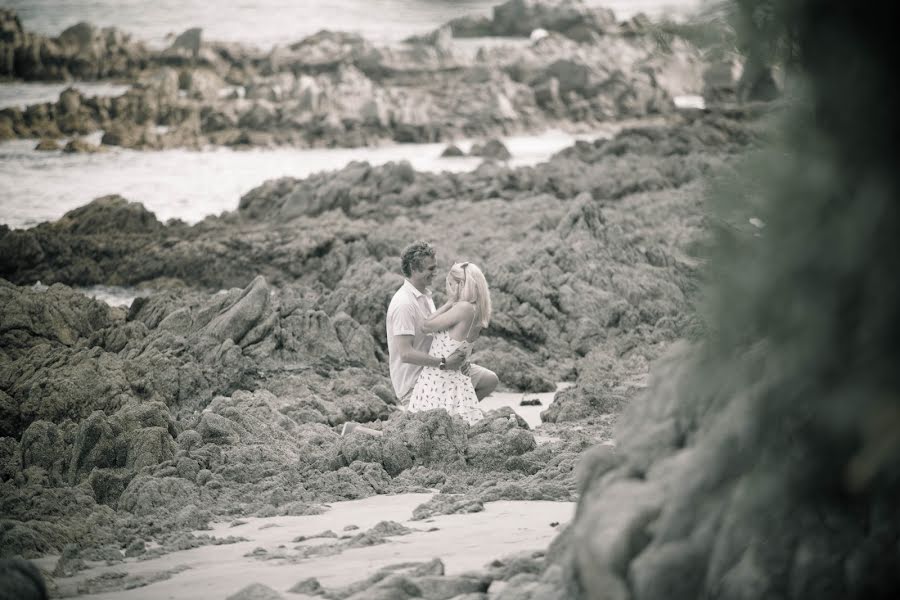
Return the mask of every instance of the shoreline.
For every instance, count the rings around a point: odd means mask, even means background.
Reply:
[[[473,156],[445,158],[440,155],[448,144],[400,144],[389,142],[380,146],[349,149],[254,148],[243,150],[215,147],[197,151],[181,149],[139,152],[123,149],[87,156],[32,151],[20,140],[0,142],[0,153],[11,151],[7,166],[0,168],[0,184],[7,183],[10,191],[5,203],[13,203],[16,213],[23,204],[33,212],[37,207],[42,217],[17,216],[12,221],[8,212],[0,222],[14,229],[27,229],[61,218],[64,214],[114,190],[128,199],[142,204],[162,221],[178,219],[190,225],[237,209],[241,196],[270,180],[282,177],[305,178],[319,173],[338,172],[353,162],[363,161],[375,166],[388,162],[409,161],[416,171],[435,174],[473,172],[484,163],[485,158]],[[502,164],[510,168],[531,167],[544,163],[576,142],[612,138],[619,131],[632,127],[661,125],[665,118],[652,117],[614,122],[590,132],[570,133],[557,128],[530,135],[519,135],[499,139],[513,156]],[[457,146],[466,154],[478,138],[456,141]],[[82,184],[72,186],[68,182],[76,172],[85,176]],[[158,172],[168,172],[172,176],[159,179]]]

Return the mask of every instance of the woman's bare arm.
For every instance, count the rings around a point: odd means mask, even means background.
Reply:
[[[475,308],[473,304],[465,301],[461,301],[454,304],[450,309],[439,315],[437,311],[424,320],[423,329],[426,333],[432,333],[439,331],[447,330],[462,321],[470,323],[475,313]]]
[[[426,320],[445,313],[453,307],[455,303],[449,300],[442,305],[434,312],[426,318]]]

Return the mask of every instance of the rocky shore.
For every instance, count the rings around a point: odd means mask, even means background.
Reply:
[[[739,114],[682,115],[673,126],[627,130],[613,139],[578,144],[537,167],[510,168],[488,162],[472,173],[419,173],[402,162],[373,167],[363,163],[300,180],[288,178],[267,182],[243,196],[236,211],[207,219],[192,227],[175,222],[163,225],[142,207],[114,197],[99,199],[64,216],[61,220],[25,230],[0,229],[0,275],[15,284],[124,285],[168,288],[172,306],[184,302],[182,288],[219,289],[246,288],[256,276],[264,277],[260,285],[290,292],[290,296],[257,306],[260,323],[301,311],[320,311],[331,320],[342,314],[351,331],[359,325],[371,337],[369,357],[359,362],[370,365],[385,345],[381,309],[400,280],[394,262],[405,240],[426,236],[440,247],[442,264],[460,256],[486,265],[499,314],[492,325],[492,344],[483,351],[512,387],[543,392],[574,376],[575,362],[617,331],[645,340],[670,341],[697,327],[687,311],[697,286],[697,249],[703,246],[704,217],[700,211],[702,178],[757,142],[760,136],[748,116]],[[469,216],[465,222],[448,224],[442,216],[453,211]]]
[[[580,142],[537,167],[509,168],[489,161],[472,173],[419,174],[406,164],[352,164],[337,172],[268,182],[242,197],[238,210],[191,225],[160,222],[143,207],[120,197],[103,197],[52,222],[26,230],[0,229],[0,347],[0,450],[3,554],[30,557],[61,553],[69,558],[54,576],[67,577],[87,558],[136,556],[229,541],[189,534],[225,517],[317,514],[327,502],[438,489],[441,493],[418,510],[422,515],[467,512],[495,500],[576,500],[575,465],[586,449],[609,438],[614,418],[647,386],[649,367],[678,339],[696,337],[705,327],[695,311],[710,227],[702,201],[706,176],[732,165],[763,141],[762,126],[752,110],[681,113],[669,125],[626,130],[611,140]],[[383,308],[400,281],[396,261],[403,243],[422,236],[436,243],[441,266],[461,257],[483,264],[492,288],[496,315],[474,358],[496,370],[507,389],[550,392],[562,380],[576,381],[545,410],[541,444],[525,421],[502,408],[472,428],[445,413],[397,414],[385,366]],[[67,286],[101,284],[152,288],[126,309],[109,307]],[[384,438],[338,435],[345,421],[365,422],[384,431]]]
[[[324,30],[290,45],[265,50],[206,40],[199,28],[186,31],[166,50],[152,50],[122,31],[79,23],[53,39],[27,32],[10,9],[0,11],[0,76],[27,81],[113,79],[133,85],[120,97],[85,97],[75,89],[66,90],[57,102],[0,110],[0,140],[18,138],[60,139],[102,131],[102,145],[146,149],[223,145],[237,147],[284,145],[304,147],[357,147],[389,142],[432,142],[542,130],[549,127],[582,128],[609,120],[673,112],[673,96],[703,93],[708,84],[703,74],[711,69],[699,49],[683,39],[674,39],[661,48],[651,22],[642,16],[620,24],[610,11],[590,8],[577,1],[551,4],[512,0],[496,8],[491,19],[454,21],[431,34],[388,47],[379,47],[356,35]],[[508,36],[509,44],[485,45],[476,51],[465,40],[475,36]],[[728,74],[719,87],[732,85]]]
[[[210,144],[332,146],[483,137],[559,124],[574,128],[625,116],[660,114],[660,125],[626,128],[612,138],[578,143],[537,166],[510,168],[496,143],[479,144],[487,159],[471,173],[425,173],[405,163],[353,163],[335,172],[267,181],[241,197],[237,209],[197,223],[161,222],[142,205],[110,195],[28,230],[0,229],[0,555],[36,559],[57,596],[116,593],[185,576],[191,565],[164,560],[185,549],[215,549],[245,563],[300,566],[370,548],[450,539],[449,520],[480,517],[478,535],[488,539],[497,505],[516,504],[516,518],[527,519],[536,501],[575,511],[570,522],[540,523],[543,548],[456,570],[428,555],[396,564],[383,557],[351,576],[323,569],[321,579],[257,568],[228,598],[511,600],[722,598],[889,598],[896,590],[898,464],[896,260],[896,115],[871,100],[894,97],[896,84],[884,53],[857,44],[893,20],[875,10],[796,7],[785,39],[769,40],[755,48],[789,47],[810,88],[779,105],[710,103],[701,110],[673,110],[674,95],[735,85],[681,38],[661,53],[653,24],[642,18],[619,24],[611,13],[572,2],[509,1],[485,19],[463,19],[394,47],[376,47],[355,36],[324,31],[288,47],[263,51],[206,41],[198,30],[185,32],[168,51],[153,51],[117,32],[80,25],[52,40],[26,33],[8,12],[0,29],[4,75],[23,79],[118,78],[135,83],[124,97],[107,100],[66,92],[58,103],[0,111],[0,137],[71,136],[103,129],[104,143],[149,149]],[[457,259],[480,263],[491,285],[496,316],[476,346],[475,360],[497,371],[506,393],[547,398],[537,428],[504,406],[471,427],[441,411],[413,414],[398,412],[387,373],[383,310],[400,281],[397,256],[406,242],[421,237],[436,244],[440,271]],[[77,291],[89,285],[129,285],[139,296],[128,308],[110,307]],[[262,529],[334,514],[341,526],[266,537]],[[359,506],[389,506],[388,517],[346,521]],[[366,423],[384,436],[339,435],[345,422]],[[767,99],[776,91],[769,63],[757,56]],[[837,52],[869,67],[865,80],[834,57]],[[505,36],[510,44],[465,45],[482,36]]]

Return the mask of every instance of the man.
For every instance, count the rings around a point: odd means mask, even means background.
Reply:
[[[479,401],[493,392],[499,382],[496,373],[474,364],[464,364],[465,352],[458,351],[446,357],[433,357],[429,355],[432,337],[424,333],[422,326],[426,317],[436,310],[428,287],[434,278],[436,267],[435,250],[428,242],[416,241],[405,248],[401,255],[401,269],[406,281],[393,296],[387,312],[386,324],[391,378],[395,393],[402,406],[406,406],[423,366],[454,370],[462,368],[472,379],[473,386]]]

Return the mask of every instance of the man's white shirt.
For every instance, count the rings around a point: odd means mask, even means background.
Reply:
[[[436,310],[431,294],[431,290],[426,289],[425,293],[420,292],[406,279],[403,284],[394,295],[388,308],[386,320],[386,329],[390,363],[390,374],[395,393],[400,400],[412,390],[421,371],[421,366],[402,362],[394,336],[401,335],[413,335],[412,348],[424,353],[428,353],[433,337],[422,330],[424,319]]]

